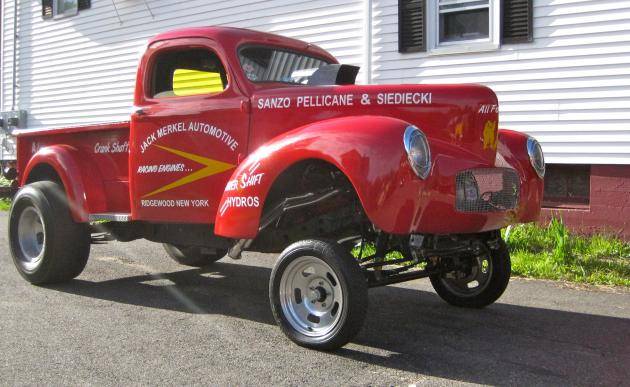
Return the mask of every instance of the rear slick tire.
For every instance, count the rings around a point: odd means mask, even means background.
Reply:
[[[283,251],[273,269],[270,282],[269,296],[274,319],[286,336],[300,346],[320,350],[333,350],[341,347],[350,341],[361,329],[366,315],[368,302],[367,291],[367,281],[357,262],[349,253],[336,243],[318,240],[306,240],[292,244]]]
[[[90,253],[91,239],[88,224],[75,223],[71,216],[67,198],[65,192],[59,184],[49,181],[40,181],[25,186],[19,190],[14,199],[9,216],[9,244],[14,263],[20,275],[32,284],[50,284],[68,281],[78,276],[85,267]]]

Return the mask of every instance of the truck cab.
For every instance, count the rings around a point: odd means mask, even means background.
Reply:
[[[273,70],[263,64],[277,57],[273,65],[278,65],[279,60],[296,62],[276,71],[293,72],[309,68],[314,63],[336,63],[335,59],[323,50],[291,39],[236,29],[188,29],[160,35],[151,40],[141,61],[137,77],[134,112],[131,118],[130,144],[139,151],[130,153],[130,172],[131,212],[132,218],[153,221],[213,223],[222,194],[232,172],[249,154],[252,130],[252,96],[257,89],[270,86],[251,83],[244,75],[258,71],[261,77]],[[257,141],[264,142],[273,137],[275,133],[266,133]]]

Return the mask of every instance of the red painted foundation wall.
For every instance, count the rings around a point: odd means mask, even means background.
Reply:
[[[590,181],[590,203],[580,208],[544,208],[541,214],[541,222],[546,223],[553,217],[562,218],[564,222],[572,231],[583,234],[605,233],[617,235],[630,242],[630,165],[592,165]]]

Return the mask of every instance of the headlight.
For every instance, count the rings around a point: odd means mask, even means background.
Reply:
[[[538,141],[531,137],[529,137],[527,141],[527,150],[532,167],[540,178],[544,178],[545,172],[545,164],[544,157],[541,146]]]
[[[426,137],[423,132],[416,127],[412,125],[406,128],[403,141],[410,165],[416,175],[422,179],[426,179],[430,173],[431,165],[431,158],[429,145]]]

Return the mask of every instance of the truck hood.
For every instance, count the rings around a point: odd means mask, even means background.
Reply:
[[[252,124],[250,151],[254,150],[272,138],[282,133],[314,122],[346,116],[373,115],[392,117],[400,119],[418,127],[426,134],[430,141],[440,141],[459,147],[463,152],[476,157],[481,162],[489,166],[494,165],[497,143],[498,117],[498,105],[496,96],[492,90],[483,85],[377,85],[361,86],[357,85],[341,86],[299,86],[260,90],[254,93],[251,100]],[[348,130],[361,130],[361,128],[348,128]]]

